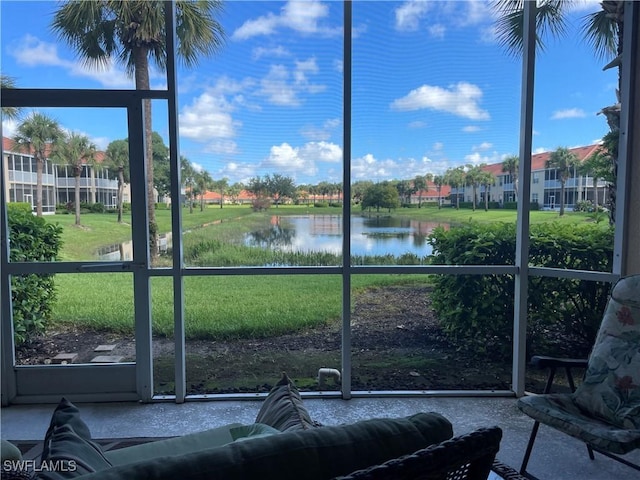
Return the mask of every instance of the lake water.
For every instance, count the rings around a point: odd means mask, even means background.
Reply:
[[[270,217],[267,225],[263,228],[245,234],[243,241],[245,245],[263,248],[302,252],[323,251],[340,254],[342,249],[342,215],[323,215],[279,216],[275,215]],[[391,254],[397,256],[407,253],[412,253],[420,257],[432,254],[432,249],[425,239],[438,225],[448,229],[448,224],[434,222],[420,221],[388,216],[351,216],[351,247],[352,255],[370,256]],[[133,256],[132,241],[103,247],[97,253],[98,259],[104,261],[115,261],[132,260]],[[172,244],[171,233],[160,235],[160,252],[166,251]]]
[[[305,215],[303,216],[271,216],[269,225],[245,235],[244,244],[248,246],[297,252],[323,251],[340,254],[343,240],[342,215]],[[441,223],[412,220],[405,218],[386,216],[351,216],[351,255],[373,256],[390,254],[398,256],[407,253],[412,253],[421,257],[432,253],[432,249],[427,240],[427,236],[438,226],[448,226]]]

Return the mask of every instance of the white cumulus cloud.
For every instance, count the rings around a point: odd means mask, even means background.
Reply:
[[[404,31],[414,31],[418,30],[420,21],[426,14],[429,9],[430,4],[426,1],[422,0],[410,0],[405,2],[395,10],[395,26],[397,30]]]
[[[572,108],[570,109],[558,110],[553,113],[551,119],[555,120],[562,119],[577,118],[581,118],[586,117],[586,113],[582,109],[576,108]]]
[[[341,33],[341,28],[324,26],[321,21],[329,16],[329,6],[317,0],[301,1],[289,1],[283,6],[278,14],[271,13],[257,18],[248,20],[234,31],[231,38],[235,40],[245,40],[257,36],[274,34],[280,29],[287,28],[304,35],[335,35]]]
[[[411,91],[404,97],[394,100],[391,104],[392,109],[403,111],[409,111],[423,109],[428,109],[450,113],[455,115],[473,120],[487,120],[491,118],[487,111],[480,108],[479,103],[482,98],[483,93],[479,87],[473,84],[466,82],[460,82],[447,88],[437,86],[425,85]]]

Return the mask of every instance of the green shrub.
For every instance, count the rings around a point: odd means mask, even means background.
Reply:
[[[315,208],[323,208],[328,207],[328,203],[324,202],[315,202],[314,205]]]
[[[10,244],[10,262],[49,261],[55,261],[62,243],[61,239],[62,227],[48,223],[43,218],[32,215],[30,204],[8,204],[8,217]],[[40,275],[32,274],[12,277],[12,298],[14,329],[14,337],[17,345],[29,339],[32,335],[44,332],[55,301],[54,275]]]
[[[252,200],[252,207],[253,211],[264,211],[270,208],[271,206],[271,200],[268,198],[256,198]]]
[[[101,202],[97,202],[95,203],[89,204],[89,211],[92,213],[105,213],[106,211],[104,204],[100,203]]]
[[[402,203],[401,206],[401,208],[417,208],[419,207],[418,203]]]
[[[342,202],[330,202],[329,205],[331,207],[342,208],[343,205]]]
[[[514,288],[514,278],[510,275],[440,275],[435,278],[432,302],[446,332],[459,346],[479,352],[491,352],[505,359],[511,356]],[[569,346],[581,354],[586,354],[593,343],[606,303],[610,287],[609,283],[560,278],[530,277],[528,289],[528,326],[527,349],[546,354]],[[532,225],[530,239],[530,264],[537,266],[594,271],[611,271],[613,255],[613,230],[587,225],[566,225],[554,223]],[[438,226],[428,239],[433,248],[432,263],[452,265],[513,265],[515,261],[515,224],[480,224],[470,223],[448,230]]]

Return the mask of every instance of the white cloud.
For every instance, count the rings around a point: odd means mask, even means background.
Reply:
[[[440,39],[444,39],[446,30],[445,26],[441,24],[435,24],[428,27],[427,26],[427,30],[429,34],[432,38]]]
[[[287,49],[282,46],[278,46],[274,47],[257,47],[253,49],[252,54],[252,59],[257,60],[263,57],[285,57],[290,55],[290,53]]]
[[[462,131],[466,133],[474,133],[479,131],[482,129],[478,126],[472,125],[470,125],[462,128]]]
[[[484,151],[489,149],[493,147],[493,144],[489,142],[483,142],[479,145],[476,145],[472,146],[472,150],[475,151]]]
[[[2,120],[2,133],[4,137],[10,138],[14,136],[20,123],[18,120],[8,119],[10,120]]]
[[[417,175],[423,175],[427,173],[442,174],[449,166],[449,161],[437,161],[427,156],[417,159],[412,157],[408,158],[390,159],[378,159],[373,154],[369,153],[361,157],[353,159],[351,173],[353,180],[369,180],[376,181],[413,178]]]
[[[426,14],[429,9],[430,5],[427,1],[421,0],[410,0],[405,2],[395,10],[395,26],[397,30],[404,31],[414,31],[418,30],[420,21]]]
[[[457,17],[459,25],[463,26],[476,25],[483,22],[491,20],[493,16],[492,13],[490,3],[484,1],[470,0],[459,4],[466,6],[466,10]]]
[[[261,168],[295,176],[300,175],[314,176],[318,171],[317,163],[321,162],[326,163],[336,163],[342,161],[342,148],[338,145],[328,142],[320,141],[322,142],[310,142],[300,147],[294,147],[286,142],[279,145],[272,146],[270,150],[269,155],[260,166]]]
[[[301,1],[290,1],[285,4],[278,15],[272,13],[247,21],[232,33],[231,38],[235,40],[244,40],[261,35],[270,35],[275,33],[281,28],[288,28],[305,35],[325,35],[329,36],[341,33],[341,28],[328,27],[320,24],[321,20],[329,16],[329,6],[317,0]]]
[[[464,157],[466,163],[470,163],[474,165],[478,165],[483,163],[488,164],[493,164],[498,163],[502,161],[501,155],[494,151],[490,154],[483,154],[478,151],[474,151],[473,153],[469,154]]]
[[[65,60],[58,55],[57,45],[43,41],[32,35],[27,34],[21,39],[11,44],[8,48],[9,54],[15,58],[18,64],[29,67],[50,66],[65,69],[72,76],[88,78],[98,82],[103,86],[111,88],[131,88],[134,84],[133,79],[127,76],[123,70],[115,66],[112,61],[108,61],[102,68],[89,68],[81,63],[76,61]]]
[[[241,91],[252,85],[252,81],[236,82],[224,77],[219,80],[215,86],[209,88],[181,111],[179,116],[181,136],[193,139],[199,142],[210,142],[205,150],[209,152],[233,154],[237,152],[237,146],[231,139],[237,136],[237,129],[243,126],[241,122],[233,118],[232,114],[235,110],[237,105],[245,104]]]
[[[308,76],[319,72],[319,68],[317,64],[316,59],[312,57],[304,61],[296,61],[294,69],[290,72],[288,68],[283,65],[272,65],[268,73],[260,82],[260,88],[258,94],[267,98],[270,103],[283,106],[297,106],[302,103],[299,97],[302,93],[316,94],[325,90],[326,86],[309,82]]]
[[[391,104],[391,108],[402,111],[407,111],[423,109],[430,109],[450,113],[464,118],[468,118],[472,120],[487,120],[491,117],[488,112],[480,108],[478,104],[483,95],[481,89],[476,85],[465,82],[460,82],[455,85],[450,85],[448,89],[436,86],[424,85],[411,91],[404,97],[394,100]]]
[[[577,118],[581,118],[586,117],[586,113],[582,109],[576,108],[572,108],[570,109],[558,110],[553,113],[551,119],[555,120],[560,119]]]
[[[337,59],[333,61],[333,67],[335,71],[342,73],[344,70],[344,65],[343,60],[339,59]]]
[[[325,141],[330,139],[333,133],[341,124],[341,120],[337,118],[326,120],[321,127],[312,125],[308,125],[301,128],[300,133],[306,138],[313,141]]]

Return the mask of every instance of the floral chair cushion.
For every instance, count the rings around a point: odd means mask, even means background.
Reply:
[[[590,356],[587,371],[583,382],[577,390],[574,397],[577,406],[596,417],[622,428],[629,429],[640,429],[640,274],[621,279],[614,287],[594,346]]]

